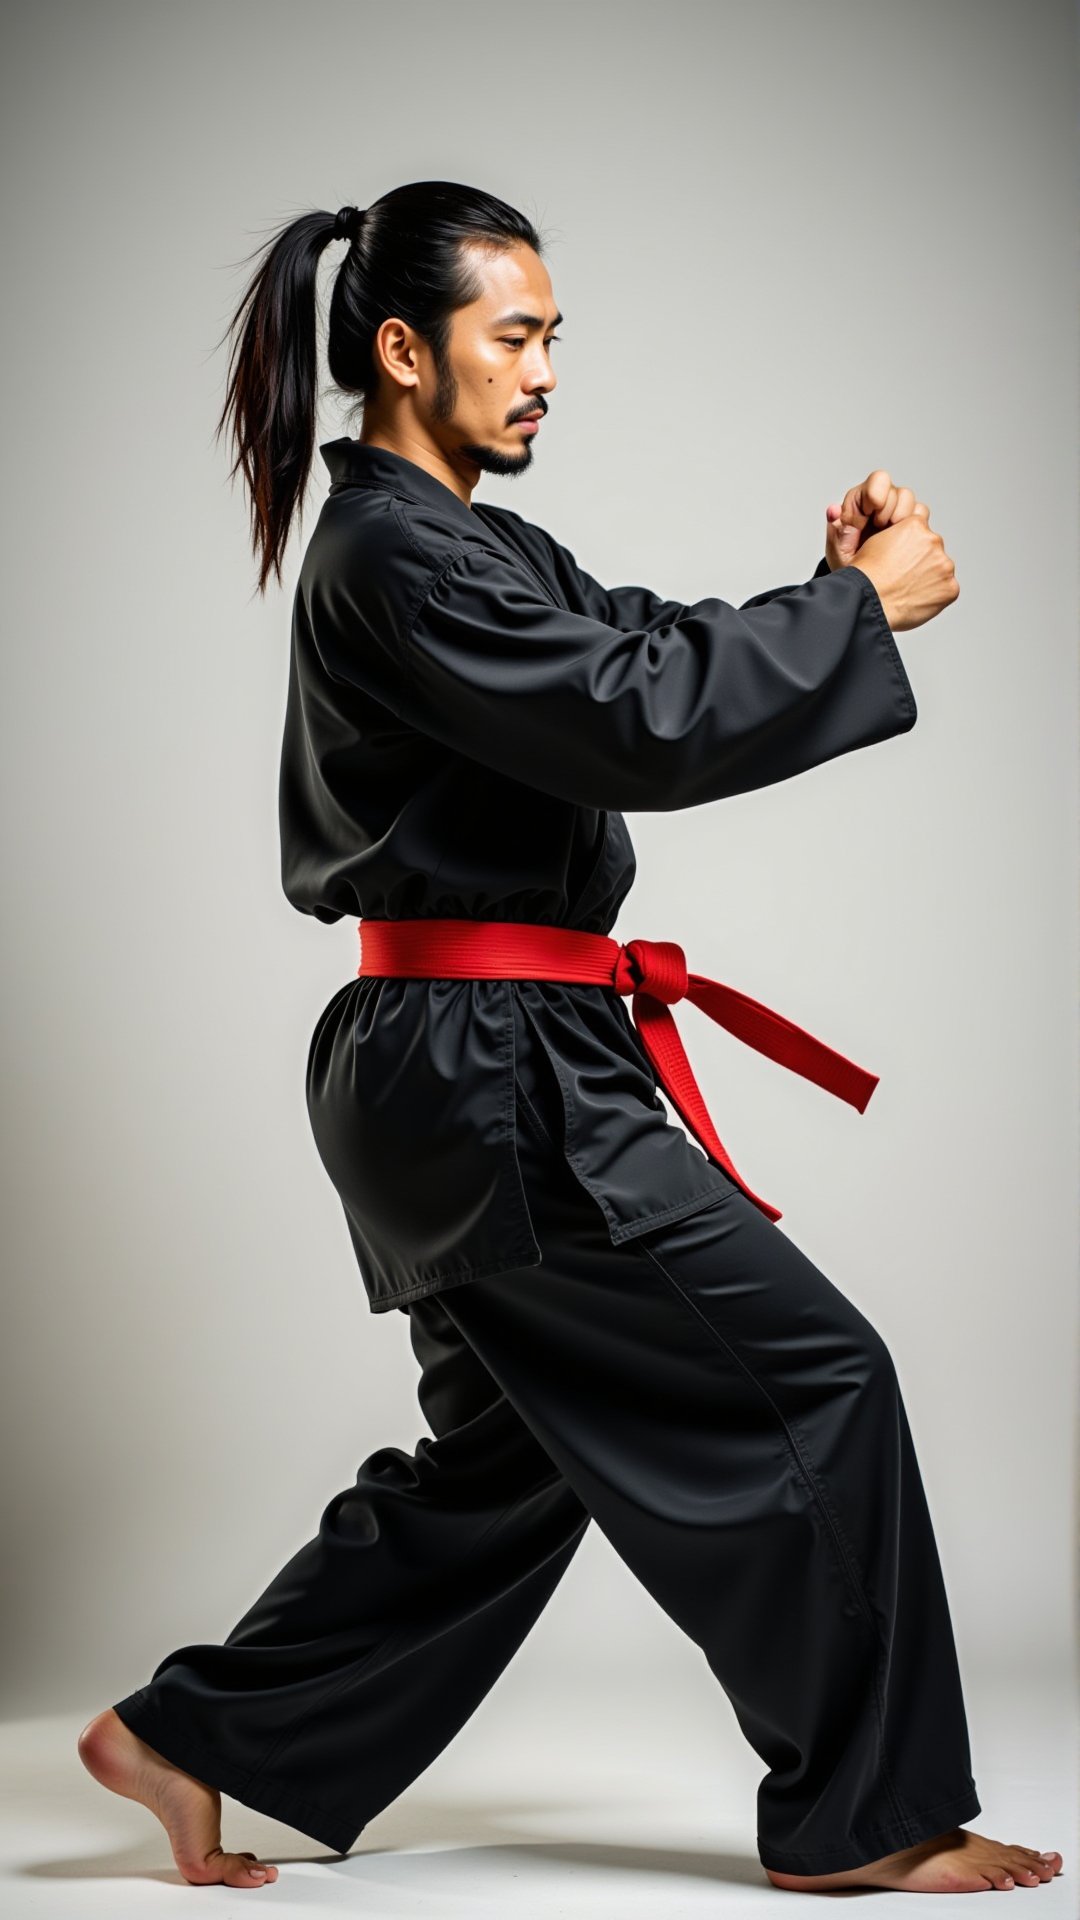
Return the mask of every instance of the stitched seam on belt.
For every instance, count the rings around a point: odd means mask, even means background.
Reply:
[[[830,1512],[818,1490],[816,1480],[790,1426],[768,1389],[749,1365],[714,1325],[651,1249],[636,1241],[630,1241],[634,1250],[650,1261],[704,1326],[712,1338],[742,1370],[766,1400],[783,1429],[796,1471],[825,1521],[837,1552],[841,1567],[862,1611],[868,1620],[879,1653],[874,1675],[874,1696],[879,1728],[880,1765],[882,1776],[897,1822],[911,1830],[914,1818],[906,1811],[888,1765],[885,1752],[884,1709],[878,1669],[886,1651],[871,1603]]]

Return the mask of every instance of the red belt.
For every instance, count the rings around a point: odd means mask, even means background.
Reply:
[[[542,924],[454,918],[364,919],[358,925],[362,955],[358,975],[455,978],[517,978],[605,985],[632,996],[631,1010],[635,1028],[668,1098],[706,1152],[771,1220],[780,1220],[782,1212],[753,1192],[735,1169],[714,1128],[668,1006],[684,997],[746,1044],[863,1111],[879,1079],[780,1014],[725,983],[687,971],[684,952],[678,942],[635,939],[623,944],[608,936]]]

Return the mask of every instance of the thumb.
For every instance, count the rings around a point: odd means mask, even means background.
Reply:
[[[841,564],[846,564],[859,549],[862,537],[860,529],[844,523],[841,516],[843,511],[842,503],[832,502],[826,506],[826,550]]]

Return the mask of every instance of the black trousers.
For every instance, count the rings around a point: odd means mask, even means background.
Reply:
[[[523,1033],[517,1060],[527,1123],[520,1160],[543,1257],[540,1266],[473,1279],[408,1306],[420,1405],[432,1430],[412,1451],[378,1448],[325,1507],[316,1536],[295,1554],[220,1644],[189,1644],[166,1655],[144,1687],[113,1704],[129,1728],[186,1771],[340,1852],[433,1761],[479,1704],[540,1615],[593,1518],[631,1571],[702,1652],[766,1770],[758,1789],[756,1843],[762,1865],[806,1874],[854,1867],[970,1820],[979,1813],[952,1625],[934,1535],[897,1375],[885,1342],[859,1310],[736,1186],[705,1209],[613,1248],[602,1215],[568,1168],[555,1135],[563,1108],[538,1044]]]

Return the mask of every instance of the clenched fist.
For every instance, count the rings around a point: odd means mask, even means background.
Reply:
[[[929,528],[929,508],[908,488],[897,488],[887,471],[879,468],[845,494],[841,503],[827,506],[826,556],[831,569],[855,564],[869,576],[875,586],[890,628],[897,632],[923,625],[959,596],[953,559],[946,553],[941,535]]]

